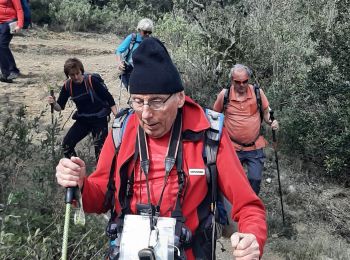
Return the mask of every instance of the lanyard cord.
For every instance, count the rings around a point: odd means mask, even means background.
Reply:
[[[145,133],[141,127],[142,126],[139,126],[138,133],[138,144],[140,156],[140,162],[141,168],[145,175],[146,181],[147,194],[149,207],[150,220],[150,224],[151,230],[154,230],[155,225],[153,215],[154,217],[154,211],[151,203],[150,196],[149,179],[148,181],[149,165],[150,163],[149,158],[148,147],[146,141],[146,137]]]
[[[160,207],[163,197],[163,196],[168,179],[170,173],[175,164],[180,142],[181,141],[182,121],[182,114],[183,113],[179,112],[176,118],[175,123],[172,129],[171,136],[168,147],[167,155],[165,159],[165,174],[163,186],[160,198],[157,205],[157,211],[160,212]]]
[[[179,108],[175,122],[171,131],[171,135],[169,141],[167,155],[165,159],[165,172],[164,181],[161,194],[155,210],[153,209],[150,197],[149,176],[148,177],[150,163],[149,156],[148,148],[146,140],[146,135],[143,129],[139,125],[138,134],[138,139],[139,143],[138,145],[140,156],[140,162],[141,168],[145,175],[146,179],[147,194],[148,198],[148,202],[150,206],[151,220],[151,229],[154,229],[155,222],[152,220],[155,213],[158,217],[160,213],[160,207],[165,189],[168,179],[170,173],[175,164],[178,150],[181,139],[182,123],[182,110]]]

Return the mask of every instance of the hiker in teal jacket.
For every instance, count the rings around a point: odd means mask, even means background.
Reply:
[[[149,36],[153,31],[153,21],[147,18],[143,18],[145,19],[140,20],[137,26],[137,33],[132,33],[127,36],[124,40],[117,48],[115,52],[116,56],[118,70],[121,72],[120,78],[124,86],[124,87],[128,89],[130,75],[133,69],[132,52],[137,48],[144,38]]]

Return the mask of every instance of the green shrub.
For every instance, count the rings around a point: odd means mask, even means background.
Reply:
[[[142,17],[140,10],[131,9],[126,5],[121,4],[117,1],[107,1],[71,0],[55,0],[51,1],[45,0],[34,0],[30,2],[33,15],[33,22],[39,24],[39,25],[48,24],[50,28],[57,30],[70,31],[84,31],[113,32],[123,36],[126,34],[136,30],[137,23]],[[144,11],[143,7],[139,5],[139,9]],[[155,19],[154,15],[148,17]]]
[[[54,169],[61,155],[59,136],[62,117],[56,117],[51,125],[43,126],[39,123],[44,112],[37,117],[32,118],[27,115],[26,108],[22,106],[18,110],[8,114],[3,119],[0,125],[0,183],[0,259],[59,259],[61,255],[65,206],[64,201],[64,189],[58,189],[55,178]],[[71,224],[69,232],[69,242],[68,253],[69,259],[90,259],[94,258],[101,259],[107,246],[107,239],[101,226],[106,226],[106,219],[89,214],[86,218],[86,226],[82,227]],[[83,151],[79,153],[85,155],[87,159],[93,157],[92,152]],[[71,223],[73,223],[73,214],[71,214]]]
[[[169,0],[157,1],[159,0],[115,0],[110,2],[110,5],[114,5],[118,10],[122,10],[129,9],[134,11],[144,17],[148,17],[149,18],[154,19],[159,16],[160,16],[164,13],[172,11],[173,1]]]
[[[159,21],[162,32],[159,33],[172,50],[173,56],[183,74],[187,92],[204,106],[210,106],[215,99],[217,92],[229,83],[227,76],[230,67],[236,63],[243,63],[254,69],[253,81],[257,80],[265,92],[281,124],[279,140],[285,153],[313,162],[335,176],[349,171],[348,159],[349,155],[349,110],[350,105],[349,70],[346,70],[349,58],[345,50],[350,48],[350,31],[349,14],[343,1],[336,2],[318,1],[305,2],[279,0],[274,2],[255,0],[229,2],[203,1],[184,4],[181,0],[176,2],[176,16],[166,15]]]
[[[49,3],[52,1],[42,0],[31,0],[30,3],[32,18],[33,23],[40,25],[44,25],[46,24],[48,25],[52,23],[53,21],[49,11]]]
[[[2,216],[4,216],[0,221],[1,226],[0,241],[0,255],[1,259],[22,259],[26,258],[35,259],[59,259],[61,254],[64,218],[63,189],[60,196],[50,196],[50,200],[47,200],[47,193],[35,192],[38,194],[24,194],[12,193],[8,196],[12,198],[5,204]],[[77,226],[73,224],[73,214],[71,214],[68,242],[68,255],[69,259],[77,258],[80,259],[101,259],[108,246],[104,231],[99,227],[106,225],[106,221],[99,217],[92,215],[86,215],[86,226]],[[29,206],[26,202],[27,198],[35,199]],[[47,201],[44,205],[39,205]]]
[[[63,27],[63,30],[86,30],[90,27],[91,23],[91,16],[94,11],[88,0],[80,0],[76,1],[68,0],[63,0],[61,1],[52,1],[49,5],[50,14],[57,23],[59,25]]]
[[[121,10],[116,7],[110,6],[115,10],[114,13],[114,18],[113,20],[111,19],[113,22],[110,27],[118,36],[123,37],[133,32],[137,32],[136,28],[137,26],[138,21],[144,17],[141,17],[137,11],[133,10],[132,10],[127,7]]]

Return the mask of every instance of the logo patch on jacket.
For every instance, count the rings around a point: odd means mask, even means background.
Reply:
[[[205,170],[203,169],[189,169],[189,175],[200,175],[198,176],[202,175],[205,175]]]

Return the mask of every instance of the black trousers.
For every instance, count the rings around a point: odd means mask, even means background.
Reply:
[[[98,119],[94,121],[79,119],[75,122],[66,135],[63,140],[62,146],[64,155],[66,158],[70,158],[72,156],[77,156],[75,150],[75,146],[84,138],[90,133],[92,133],[93,140],[95,152],[96,162],[97,162],[103,145],[106,138],[108,134],[108,123],[107,118]]]
[[[19,71],[16,65],[14,57],[11,51],[9,46],[13,36],[10,32],[10,29],[8,23],[4,23],[0,24],[0,61],[1,71],[4,78],[7,78],[10,74],[12,72],[19,73]]]

